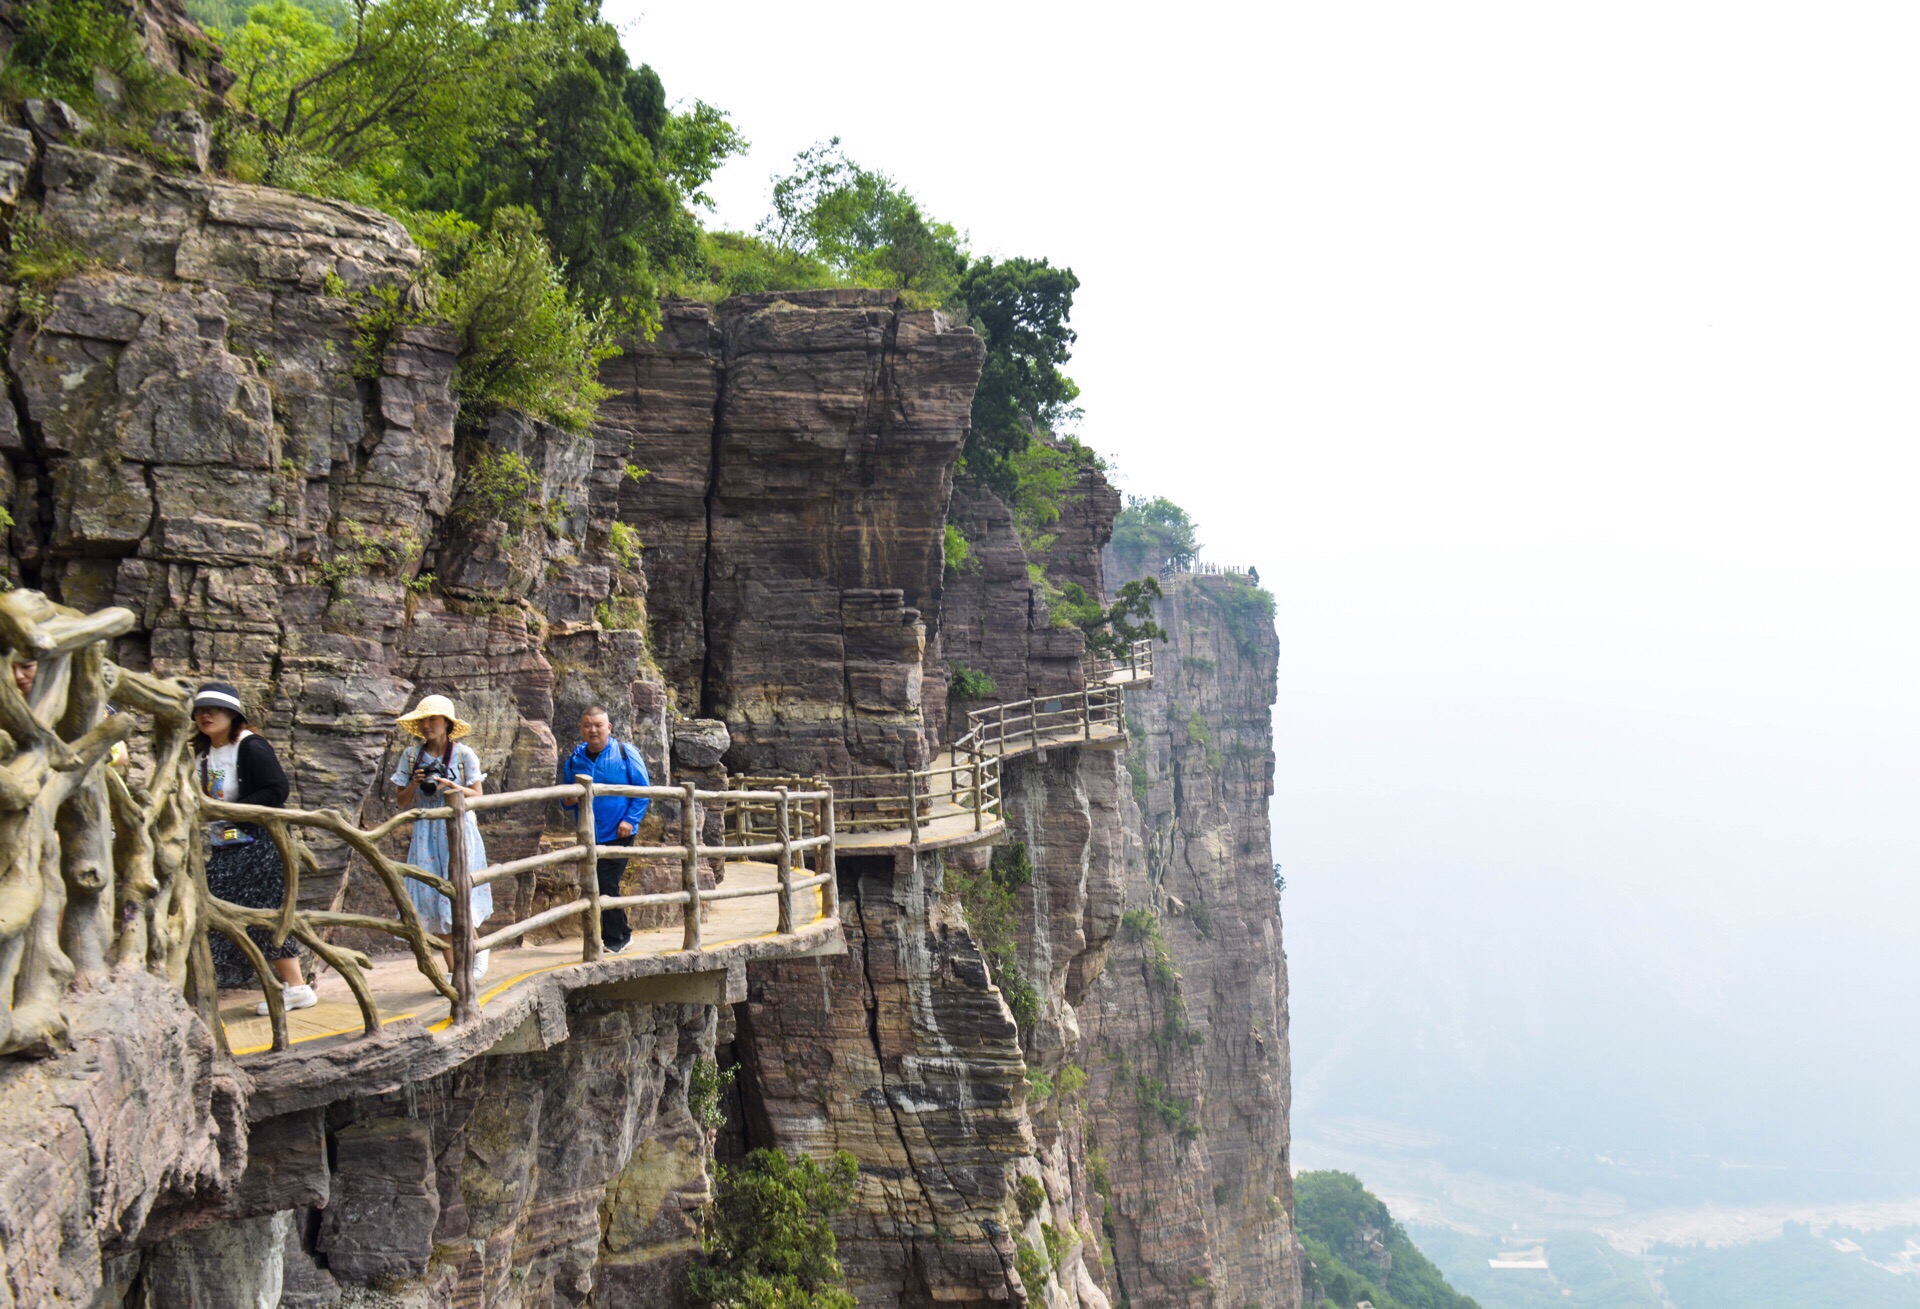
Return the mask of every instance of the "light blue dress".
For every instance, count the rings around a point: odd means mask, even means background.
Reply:
[[[406,862],[443,877],[450,877],[450,855],[446,819],[429,819],[414,822]],[[426,930],[442,935],[451,929],[449,898],[423,883],[408,879],[407,890]],[[464,786],[476,785],[486,778],[475,752],[464,743],[455,742],[449,764],[457,780]],[[469,812],[463,821],[469,872],[481,871],[489,862],[475,816]],[[405,787],[419,762],[434,756],[422,741],[403,749],[390,782],[397,787]],[[493,913],[492,885],[475,886],[471,894],[472,917],[476,926]],[[446,804],[443,795],[417,792],[413,808],[436,808]]]

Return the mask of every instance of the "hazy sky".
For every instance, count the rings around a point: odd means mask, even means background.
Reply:
[[[1396,958],[1396,985],[1422,988],[1495,953],[1589,968],[1574,998],[1514,994],[1536,1023],[1574,1022],[1609,994],[1609,968],[1802,1075],[1813,1062],[1834,1087],[1913,1066],[1920,847],[1911,816],[1920,775],[1917,358],[1920,310],[1919,11],[1905,4],[1374,4],[1269,6],[683,4],[609,8],[676,99],[702,97],[731,110],[755,148],[719,178],[720,219],[750,227],[794,150],[836,133],[859,161],[890,173],[988,254],[1045,255],[1075,268],[1085,440],[1114,456],[1127,491],[1168,495],[1194,512],[1211,558],[1256,565],[1281,602],[1276,856],[1287,866],[1303,1116],[1338,1055],[1333,1025]],[[1493,1015],[1463,1000],[1450,1019],[1469,1048]],[[1628,1027],[1610,1059],[1647,1058]]]

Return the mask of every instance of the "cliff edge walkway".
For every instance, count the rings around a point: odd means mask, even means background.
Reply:
[[[564,997],[575,991],[634,999],[726,1003],[742,998],[746,961],[842,952],[834,871],[836,852],[873,854],[981,843],[1002,835],[1001,772],[1004,761],[1059,747],[1116,748],[1125,741],[1123,691],[1153,678],[1152,644],[1142,641],[1122,659],[1089,663],[1083,690],[973,710],[965,733],[922,770],[828,778],[739,778],[735,789],[574,785],[496,794],[399,815],[364,832],[337,813],[252,809],[203,801],[208,815],[262,823],[302,869],[313,863],[293,829],[318,829],[350,844],[391,893],[396,919],[333,912],[246,910],[218,903],[213,923],[251,955],[244,927],[285,928],[330,966],[315,984],[320,1003],[309,1009],[258,1015],[256,988],[223,992],[219,1010],[224,1036],[280,1111],[304,1106],[319,1083],[345,1076],[363,1088],[414,1079],[478,1054],[541,1047],[564,1038]],[[406,879],[427,882],[463,905],[462,887],[401,863],[379,849],[385,839],[411,820],[567,800],[589,814],[594,795],[646,795],[665,813],[678,838],[671,843],[601,848],[583,818],[570,844],[491,866],[462,880],[466,889],[570,864],[579,892],[573,897],[506,926],[457,922],[445,941],[422,930],[404,892]],[[680,889],[621,897],[601,897],[591,869],[601,857],[679,864]],[[626,952],[607,956],[586,926],[610,907],[667,913],[670,922],[638,928]],[[410,953],[373,960],[325,940],[326,929],[345,927],[382,932],[407,942]],[[436,953],[451,947],[453,967],[444,969]],[[724,835],[718,846],[702,840],[717,825]],[[484,974],[476,965],[482,950],[491,952]],[[297,872],[285,902],[297,902]]]
[[[121,668],[106,656],[107,643],[133,629],[134,614],[118,607],[84,615],[25,589],[0,595],[0,644],[40,664],[29,693],[0,677],[0,812],[18,812],[0,835],[0,1054],[63,1044],[67,991],[132,962],[181,989],[250,1078],[249,1114],[257,1119],[354,1095],[380,1094],[483,1054],[540,1050],[566,1038],[567,997],[722,1004],[744,999],[747,962],[843,952],[835,863],[837,851],[884,852],[978,843],[1000,836],[1003,761],[1060,746],[1114,746],[1124,741],[1123,689],[1152,679],[1152,648],[1141,641],[1120,660],[1088,664],[1083,690],[972,711],[964,734],[922,770],[878,776],[732,780],[727,789],[575,783],[473,797],[452,794],[440,808],[407,810],[367,829],[339,810],[274,809],[212,801],[194,786],[190,684]],[[209,820],[259,824],[278,848],[285,873],[280,905],[254,910],[210,894],[200,833]],[[556,800],[577,806],[572,833],[547,830],[537,853],[466,871],[464,816],[527,806],[548,813]],[[376,913],[300,907],[300,884],[323,869],[311,842],[355,857],[355,876],[373,879],[389,903]],[[294,939],[325,966],[315,985],[319,1004],[290,1014],[253,931],[278,945]],[[598,845],[591,804],[599,796],[644,796],[654,803],[637,845]],[[440,878],[389,853],[421,818],[448,819],[452,876]],[[474,923],[469,907],[475,887],[537,873],[524,917]],[[224,935],[251,964],[263,988],[218,991],[208,939]],[[594,869],[600,859],[642,860],[651,892],[601,895]],[[152,766],[141,787],[109,764],[114,747],[149,723]],[[452,928],[440,936],[425,930],[407,892],[411,881],[450,897]],[[639,915],[632,945],[616,957],[601,948],[600,913],[617,906]],[[395,955],[363,948],[382,936],[400,944]]]

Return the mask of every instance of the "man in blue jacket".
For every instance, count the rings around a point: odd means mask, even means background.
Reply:
[[[559,766],[559,783],[572,784],[578,776],[587,775],[598,784],[650,786],[649,772],[636,746],[613,739],[610,718],[605,708],[595,704],[584,713],[579,724],[582,741]],[[596,796],[593,808],[598,845],[631,845],[650,803],[645,797]],[[625,909],[611,908],[601,911],[602,942],[607,953],[618,955],[628,948],[632,935]],[[626,859],[601,859],[595,866],[601,896],[618,896]],[[577,804],[562,804],[570,814],[577,814]]]

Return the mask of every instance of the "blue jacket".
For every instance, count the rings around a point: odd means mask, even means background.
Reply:
[[[589,775],[596,783],[645,786],[652,783],[641,753],[632,745],[613,738],[597,757],[590,756],[583,742],[561,763],[558,771],[560,784],[572,784],[578,775]],[[594,799],[596,841],[605,844],[619,843],[618,825],[623,821],[633,824],[636,831],[649,806],[649,799],[642,797],[607,796]],[[577,812],[577,805],[562,803],[570,814]]]

